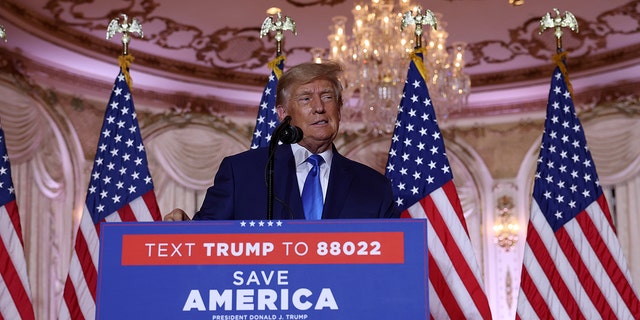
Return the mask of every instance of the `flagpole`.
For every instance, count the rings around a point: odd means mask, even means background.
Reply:
[[[273,7],[267,10],[267,14],[276,15],[265,18],[260,31],[260,37],[263,37],[271,32],[275,32],[276,48],[276,57],[266,65],[270,71],[268,81],[264,89],[260,102],[255,126],[253,131],[250,149],[269,146],[272,135],[279,122],[275,108],[276,106],[276,93],[278,81],[283,72],[285,57],[282,52],[282,43],[284,39],[284,30],[291,30],[296,36],[295,23],[290,17],[285,16],[284,21],[281,12],[279,8]]]
[[[416,14],[414,16],[413,10],[407,11],[403,16],[401,22],[401,29],[402,31],[410,25],[414,25],[415,27],[414,33],[416,46],[415,44],[414,51],[409,55],[419,72],[425,80],[429,78],[428,72],[424,65],[423,57],[426,53],[426,48],[422,48],[422,43],[423,25],[430,25],[435,30],[437,30],[437,18],[434,13],[427,8],[422,15],[422,9],[418,6],[415,7]]]
[[[263,95],[253,136],[252,148],[256,148],[262,146],[268,146],[269,148],[266,177],[267,191],[267,220],[273,220],[273,208],[274,194],[273,189],[274,167],[274,155],[275,147],[278,143],[277,138],[272,135],[278,122],[276,111],[275,94],[276,84],[282,73],[283,62],[285,59],[282,53],[282,45],[284,38],[284,31],[288,30],[297,36],[295,20],[287,16],[283,17],[280,9],[274,7],[267,10],[267,14],[275,14],[276,16],[268,16],[263,22],[260,32],[260,38],[271,32],[275,32],[276,48],[276,58],[268,64],[271,71],[270,79]],[[263,124],[268,124],[273,121],[273,126],[260,125]],[[261,134],[263,130],[266,138],[262,139]],[[274,110],[269,110],[270,106]],[[275,84],[271,86],[268,84]]]
[[[135,17],[129,23],[127,14],[121,14],[122,21],[117,18],[112,19],[108,26],[106,34],[106,40],[110,39],[117,33],[122,33],[121,41],[123,45],[123,49],[122,54],[119,58],[119,64],[124,75],[130,90],[132,90],[132,81],[129,72],[129,67],[133,60],[133,56],[129,56],[129,44],[131,40],[131,34],[136,34],[141,38],[143,38],[142,26]]]
[[[540,29],[539,34],[541,34],[548,29],[554,28],[554,35],[556,38],[556,54],[551,58],[559,68],[567,83],[569,92],[573,97],[573,92],[566,67],[565,61],[567,53],[563,51],[562,40],[563,32],[562,28],[566,27],[575,32],[578,33],[579,29],[577,20],[571,12],[567,11],[564,12],[564,17],[562,16],[557,8],[552,8],[555,13],[555,17],[552,18],[550,13],[547,12],[540,20]]]

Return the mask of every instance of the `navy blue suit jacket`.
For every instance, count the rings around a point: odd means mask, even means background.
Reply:
[[[258,148],[224,158],[215,177],[213,186],[208,189],[201,208],[194,216],[194,220],[261,220],[267,218],[267,203],[266,168],[268,157],[268,148]],[[334,147],[332,163],[322,219],[395,218],[400,215],[394,205],[390,181],[383,175],[369,167],[340,155]],[[281,145],[276,148],[274,159],[274,186],[273,219],[305,219],[296,174],[294,157],[290,145]]]

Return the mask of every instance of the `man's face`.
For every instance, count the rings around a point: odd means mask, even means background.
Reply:
[[[298,143],[312,152],[317,153],[327,150],[330,146],[337,134],[339,128],[340,114],[340,107],[333,87],[330,81],[322,79],[318,79],[306,84],[301,85],[292,92],[286,107],[283,108],[279,106],[278,111],[281,120],[287,115],[291,116],[291,124],[300,127],[303,132],[303,139]]]

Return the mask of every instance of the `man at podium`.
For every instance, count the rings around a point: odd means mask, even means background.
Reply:
[[[308,62],[290,68],[280,77],[277,87],[276,104],[279,120],[290,117],[290,125],[302,130],[302,139],[296,143],[275,146],[273,161],[273,195],[268,195],[269,189],[265,180],[270,148],[252,149],[223,159],[212,186],[208,189],[201,208],[194,216],[193,220],[267,220],[267,211],[272,210],[272,218],[277,220],[290,219],[316,220],[321,219],[392,218],[400,217],[394,205],[391,185],[386,177],[369,167],[346,158],[339,153],[333,143],[339,130],[340,114],[343,103],[342,96],[342,85],[338,79],[343,67],[335,62],[316,63]],[[165,221],[190,220],[189,216],[178,207],[164,217]]]

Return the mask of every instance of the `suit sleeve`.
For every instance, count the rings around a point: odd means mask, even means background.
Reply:
[[[230,220],[234,219],[233,214],[234,189],[233,168],[228,158],[225,158],[221,163],[218,171],[215,176],[213,185],[208,188],[202,205],[199,211],[194,215],[193,220]]]
[[[383,195],[380,203],[381,207],[380,209],[381,214],[380,218],[400,218],[400,212],[395,205],[393,198],[393,194],[392,187],[389,180],[383,176],[384,182],[379,185],[383,186]]]

